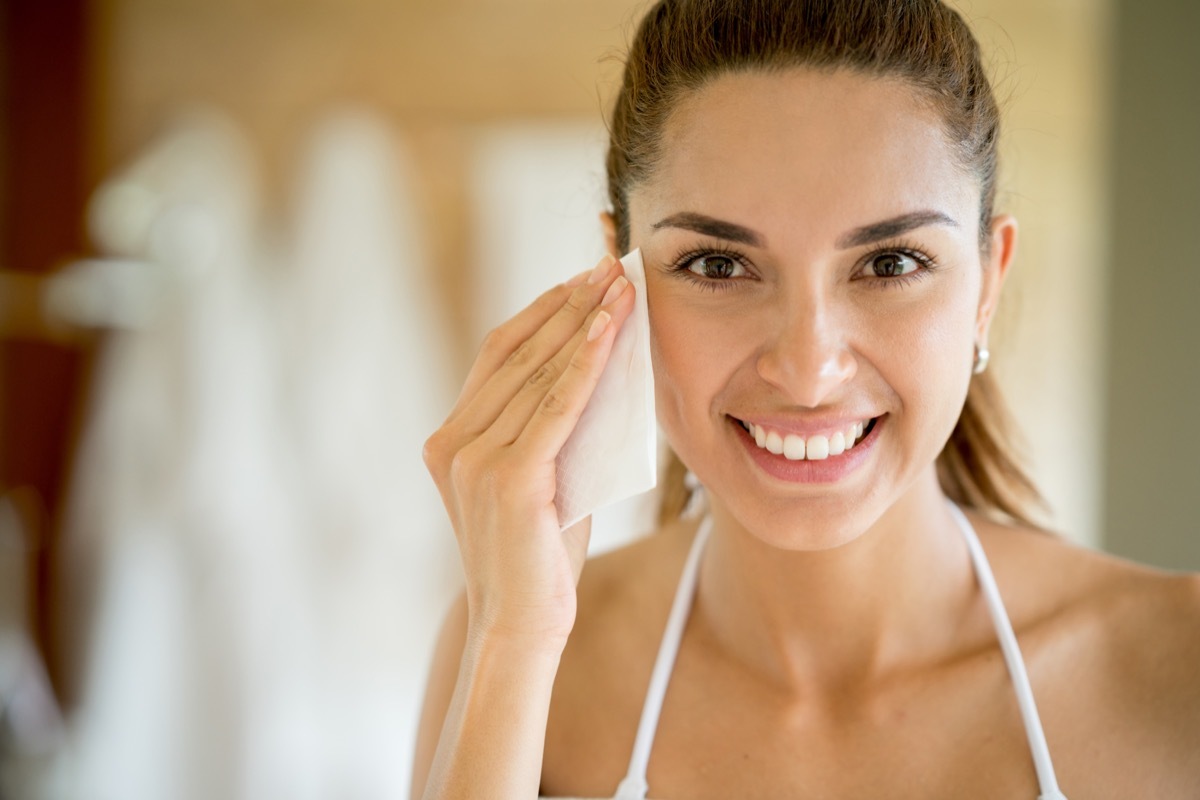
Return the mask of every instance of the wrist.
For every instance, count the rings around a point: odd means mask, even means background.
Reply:
[[[575,621],[575,604],[550,606],[519,599],[478,596],[468,592],[468,641],[487,645],[492,648],[512,651],[536,653],[557,658],[564,650]]]
[[[566,645],[567,637],[556,633],[532,632],[513,628],[493,622],[473,621],[468,625],[467,648],[474,653],[507,660],[534,661],[552,664],[556,667]]]
[[[557,669],[559,660],[566,646],[566,634],[552,631],[527,630],[527,628],[510,626],[494,620],[471,620],[467,627],[467,648],[477,654],[509,661],[544,663]]]

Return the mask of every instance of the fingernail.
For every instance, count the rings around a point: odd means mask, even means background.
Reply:
[[[623,276],[619,276],[610,286],[601,302],[601,305],[606,305],[618,298],[628,284],[628,280]]]
[[[587,336],[587,341],[593,341],[603,334],[609,323],[611,318],[609,314],[604,311],[600,311],[590,327]]]
[[[587,269],[571,278],[565,282],[565,285],[569,287],[574,287],[583,284],[586,279],[590,276],[593,271],[592,269]]]
[[[592,271],[587,280],[587,284],[596,284],[605,278],[609,273],[615,260],[611,255],[605,255]]]

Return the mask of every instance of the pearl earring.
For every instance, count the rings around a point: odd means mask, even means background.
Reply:
[[[987,368],[990,356],[989,350],[985,347],[981,347],[977,345],[975,347],[975,355],[973,369],[973,374],[977,375],[983,373]]]

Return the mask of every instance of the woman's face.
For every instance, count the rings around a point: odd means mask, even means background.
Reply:
[[[968,390],[975,342],[983,343],[1016,232],[1010,219],[997,221],[989,264],[980,263],[978,180],[957,165],[936,114],[905,84],[848,74],[800,71],[725,75],[684,99],[664,129],[662,160],[651,178],[629,196],[631,242],[645,257],[659,419],[672,446],[726,511],[761,538],[788,549],[821,549],[845,543],[870,526],[921,477],[931,478],[934,460],[952,431]]]

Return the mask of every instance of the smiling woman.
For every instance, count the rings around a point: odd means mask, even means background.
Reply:
[[[646,14],[631,47],[610,128],[608,254],[595,268],[548,292],[489,337],[448,420],[427,442],[426,458],[454,523],[467,577],[467,592],[446,622],[431,676],[416,759],[414,793],[428,798],[561,796],[634,798],[889,797],[1191,797],[1200,792],[1200,692],[1192,668],[1200,656],[1200,579],[1162,574],[1071,546],[1027,521],[1037,492],[1007,451],[1001,403],[986,367],[989,330],[1016,247],[1017,222],[994,207],[998,115],[974,40],[960,17],[937,0],[661,0]],[[640,248],[645,266],[658,420],[675,455],[674,481],[687,469],[706,490],[703,519],[683,518],[681,502],[667,502],[658,533],[584,564],[589,523],[560,532],[554,510],[555,459],[583,409],[634,298],[615,256]]]

